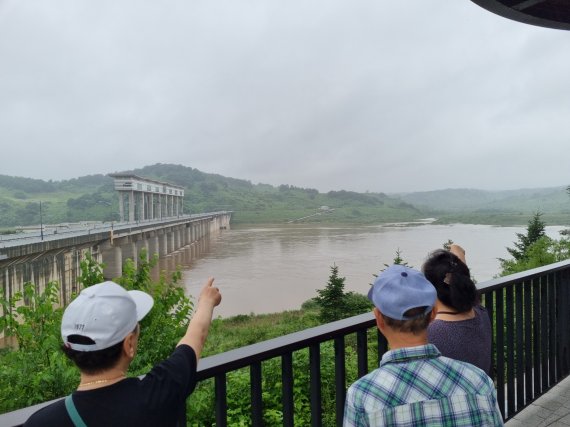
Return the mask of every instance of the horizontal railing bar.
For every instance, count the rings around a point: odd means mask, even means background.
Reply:
[[[496,290],[526,280],[531,280],[537,277],[542,276],[548,273],[552,273],[563,270],[570,267],[570,260],[565,260],[559,262],[513,274],[506,276],[496,278],[476,284],[477,289],[481,292],[484,293]]]
[[[312,328],[236,349],[201,359],[198,365],[198,380],[210,378],[222,372],[227,372],[246,367],[254,363],[281,356],[285,353],[307,348],[312,344],[333,340],[334,338],[356,332],[365,328],[369,328],[375,325],[374,315],[370,312]]]

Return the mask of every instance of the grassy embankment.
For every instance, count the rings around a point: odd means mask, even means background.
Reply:
[[[277,313],[263,314],[238,315],[226,318],[218,318],[213,320],[203,354],[205,356],[209,356],[270,339],[320,325],[318,318],[318,309],[313,308],[286,311]]]

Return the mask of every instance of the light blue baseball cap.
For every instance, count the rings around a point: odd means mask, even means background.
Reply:
[[[368,297],[383,315],[396,320],[409,320],[413,318],[405,316],[406,312],[411,309],[421,307],[426,307],[424,314],[432,310],[436,300],[436,291],[434,287],[421,272],[402,265],[393,265],[381,272],[368,292]]]

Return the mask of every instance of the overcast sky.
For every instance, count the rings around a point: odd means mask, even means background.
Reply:
[[[156,163],[175,163],[256,183],[287,184],[318,189],[392,192],[458,188],[505,189],[570,185],[568,147],[570,143],[570,32],[530,26],[496,16],[467,0],[162,0],[158,1],[134,0],[0,0],[0,122],[1,174],[55,180],[133,169]]]

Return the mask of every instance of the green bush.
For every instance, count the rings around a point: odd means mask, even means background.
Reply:
[[[32,283],[25,283],[23,292],[19,292],[9,299],[0,293],[0,304],[2,308],[2,317],[0,317],[0,329],[8,337],[14,337],[17,344],[17,350],[4,350],[0,356],[0,412],[6,412],[63,396],[75,387],[79,378],[79,374],[61,352],[60,324],[63,312],[61,308],[56,308],[59,304],[57,283],[49,282],[42,293],[38,292]]]
[[[60,328],[63,309],[59,307],[57,282],[49,282],[41,293],[32,283],[25,283],[23,292],[17,293],[9,299],[0,293],[0,305],[2,312],[0,319],[0,330],[8,337],[15,337],[17,348],[1,351],[0,359],[0,413],[7,412],[67,395],[75,389],[79,381],[79,372],[61,351],[61,341]],[[185,332],[192,313],[192,303],[177,284],[181,273],[175,273],[168,282],[163,276],[156,284],[150,279],[150,271],[156,262],[155,258],[146,261],[146,254],[142,251],[137,270],[131,260],[126,263],[123,276],[117,281],[127,289],[139,289],[150,293],[155,299],[154,307],[141,323],[141,332],[138,354],[130,368],[130,375],[144,374],[154,365],[170,355],[176,344]],[[85,287],[102,281],[102,267],[88,255],[81,263],[81,282]]]

